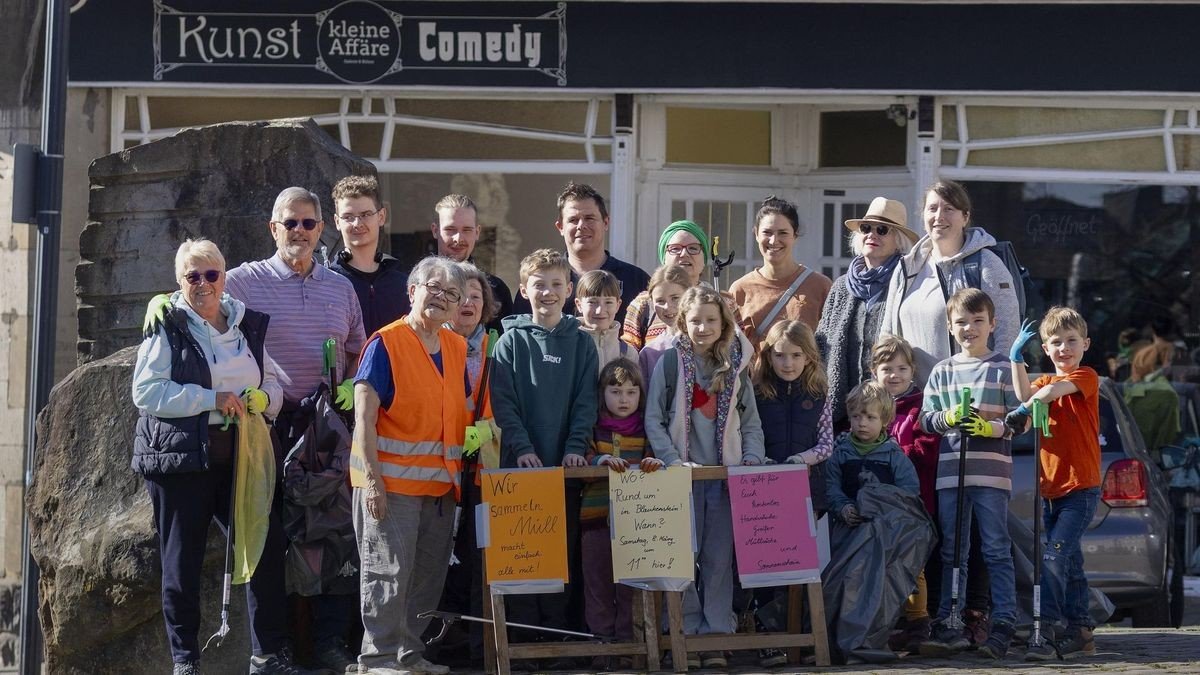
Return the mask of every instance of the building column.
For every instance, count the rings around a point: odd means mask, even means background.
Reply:
[[[917,152],[915,176],[915,193],[913,201],[915,211],[919,214],[923,208],[926,187],[938,180],[938,169],[940,165],[940,111],[935,98],[931,96],[921,96],[918,101],[917,118],[918,127],[917,136]],[[924,235],[924,218],[918,218],[918,227],[911,228]]]
[[[636,157],[635,104],[632,94],[616,94],[613,108],[613,131],[611,193],[609,200],[610,225],[609,234],[609,249],[611,254],[624,261],[633,262],[635,258],[636,226]]]

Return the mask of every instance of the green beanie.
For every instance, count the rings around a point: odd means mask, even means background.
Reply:
[[[702,228],[691,220],[680,220],[672,223],[666,228],[660,237],[658,248],[658,258],[661,265],[665,260],[667,243],[674,234],[680,231],[685,231],[693,235],[699,242],[703,249],[705,265],[709,262],[711,247],[708,237]]]

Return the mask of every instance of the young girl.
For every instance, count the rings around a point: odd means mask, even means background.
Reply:
[[[785,320],[774,324],[768,332],[763,343],[762,351],[753,368],[757,409],[763,422],[765,453],[768,461],[779,463],[807,464],[810,468],[809,480],[814,510],[819,514],[827,509],[824,463],[834,450],[831,401],[827,394],[826,372],[812,330],[800,320]],[[786,664],[786,653],[777,649],[764,649],[759,652],[760,665],[765,668]],[[774,600],[778,588],[755,589],[755,600],[761,608]],[[782,631],[785,626],[759,626],[763,631]]]
[[[710,287],[688,288],[680,302],[675,346],[663,352],[651,379],[646,414],[646,434],[655,455],[669,466],[685,463],[714,466],[757,465],[763,461],[763,434],[747,369],[754,350],[749,340],[736,329],[732,313],[722,297]],[[737,627],[731,603],[734,583],[732,525],[730,503],[726,480],[712,480],[693,483],[694,518],[698,555],[698,580],[684,595],[684,629],[687,634],[733,633]],[[689,657],[688,667],[727,668],[724,652],[712,651]]]
[[[591,445],[586,457],[591,465],[606,465],[614,472],[624,472],[630,464],[639,465],[642,471],[652,472],[663,466],[663,462],[654,457],[646,441],[643,422],[644,382],[637,365],[628,359],[619,358],[604,365],[599,378],[600,410]],[[607,479],[586,483],[583,490],[581,513],[582,549],[586,620],[590,631],[599,635],[614,636],[620,641],[632,641],[632,588],[613,581],[612,557],[608,521],[609,495]],[[610,664],[603,656],[593,661],[595,670],[605,670]]]
[[[676,323],[679,312],[679,302],[687,288],[690,280],[687,271],[680,265],[664,265],[655,270],[650,279],[647,292],[647,299],[651,307],[652,315],[643,345],[639,354],[639,364],[645,379],[649,380],[656,364],[664,351],[673,346],[673,342],[677,332]],[[630,336],[629,315],[627,315],[625,332],[621,338],[630,344],[637,346]]]

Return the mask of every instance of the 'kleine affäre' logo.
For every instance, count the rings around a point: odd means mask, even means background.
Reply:
[[[368,0],[349,0],[327,11],[317,13],[318,38],[317,43],[318,54],[316,68],[348,82],[359,83],[372,82],[400,69],[400,16]]]

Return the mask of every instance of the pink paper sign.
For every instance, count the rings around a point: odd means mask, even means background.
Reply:
[[[730,466],[728,480],[738,572],[743,587],[754,587],[809,583],[821,580],[816,521],[813,515],[807,466]]]

